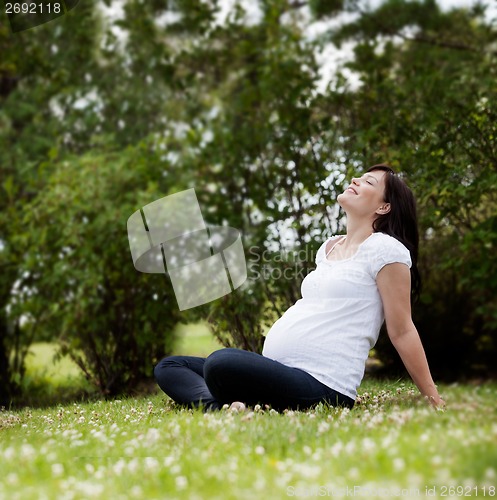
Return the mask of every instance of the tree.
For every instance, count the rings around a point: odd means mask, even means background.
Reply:
[[[51,105],[53,97],[79,78],[85,67],[82,61],[90,60],[86,56],[92,48],[90,41],[98,27],[92,18],[94,2],[85,2],[78,13],[81,17],[68,16],[54,28],[53,24],[13,35],[10,31],[5,17],[0,18],[0,45],[2,56],[0,63],[0,255],[0,277],[0,363],[0,405],[8,405],[14,395],[19,393],[19,385],[24,373],[24,358],[37,328],[29,330],[21,328],[21,318],[15,315],[11,305],[16,285],[23,275],[22,253],[11,241],[19,230],[24,206],[42,187],[47,172],[36,167],[50,155],[55,156],[64,132],[63,125],[55,114]],[[76,43],[65,45],[59,52],[68,32]],[[57,59],[62,65],[57,66]]]
[[[496,31],[483,16],[483,7],[442,11],[435,1],[389,0],[370,12],[354,1],[321,2],[259,1],[260,17],[248,23],[244,9],[236,4],[222,23],[217,2],[172,2],[127,0],[123,18],[110,23],[99,15],[95,2],[85,2],[59,20],[13,36],[0,25],[0,166],[2,193],[0,200],[0,308],[0,360],[18,359],[0,370],[0,390],[13,395],[13,380],[22,376],[24,354],[32,339],[63,335],[68,350],[104,392],[113,393],[136,382],[130,377],[118,375],[130,370],[138,377],[146,373],[144,358],[155,359],[170,348],[161,336],[162,347],[152,345],[153,331],[160,327],[159,315],[167,316],[167,330],[174,322],[209,318],[214,332],[225,344],[260,351],[265,327],[300,297],[300,282],[314,264],[315,251],[327,235],[343,230],[343,219],[334,201],[348,175],[379,161],[387,161],[405,173],[418,198],[423,241],[421,263],[426,285],[415,314],[422,333],[430,331],[429,354],[435,368],[448,374],[457,366],[474,370],[478,359],[484,366],[495,353],[496,309],[495,214],[495,70],[492,59]],[[233,226],[242,232],[249,269],[249,281],[234,293],[204,306],[178,314],[168,281],[140,275],[140,286],[133,286],[137,271],[117,265],[124,260],[130,265],[125,234],[109,226],[112,213],[124,217],[157,198],[194,186],[207,224]],[[354,39],[354,55],[347,69],[357,76],[359,84],[353,87],[340,72],[324,91],[318,92],[317,43],[306,38],[307,12],[322,20],[348,12],[353,20],[334,28],[322,38],[336,44]],[[447,348],[444,328],[451,323],[454,365],[446,366]],[[386,364],[393,358],[381,341],[377,348]],[[168,302],[161,305],[146,302],[155,293]],[[135,330],[124,324],[130,314]],[[143,345],[135,329],[144,329]],[[148,311],[151,320],[137,312]],[[120,347],[132,353],[127,359]],[[103,332],[96,340],[91,332]]]
[[[339,225],[333,218],[327,202],[335,197],[343,181],[336,166],[326,160],[338,139],[333,128],[326,130],[323,125],[331,122],[314,107],[314,88],[318,75],[313,44],[306,42],[300,26],[289,16],[288,2],[261,2],[261,20],[253,25],[245,25],[243,9],[239,9],[226,25],[207,32],[202,36],[197,49],[181,58],[189,65],[191,88],[189,109],[192,113],[187,123],[184,142],[176,149],[177,167],[188,173],[190,186],[197,185],[201,204],[207,208],[208,222],[228,224],[242,231],[249,265],[249,280],[239,291],[198,311],[199,316],[208,315],[213,325],[213,331],[225,344],[260,351],[263,343],[262,332],[271,321],[299,297],[301,280],[314,265],[315,253],[324,233]]]

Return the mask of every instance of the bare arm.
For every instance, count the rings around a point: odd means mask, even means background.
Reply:
[[[425,353],[419,335],[411,317],[410,294],[410,270],[405,264],[393,263],[383,267],[377,275],[377,284],[383,305],[387,330],[390,338],[411,377],[423,396],[427,397],[433,406],[442,408],[445,404],[443,400],[439,395],[431,375]]]

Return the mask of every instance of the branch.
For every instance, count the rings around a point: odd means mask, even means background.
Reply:
[[[438,40],[428,37],[421,35],[417,35],[412,38],[407,36],[400,33],[395,33],[406,41],[408,41],[424,43],[435,46],[457,50],[473,52],[474,53],[479,53],[479,50],[471,46],[465,44],[448,42],[442,40]]]
[[[306,1],[295,1],[297,2],[290,3],[288,4],[288,8],[294,10],[304,7],[308,5],[308,2]]]
[[[395,31],[378,21],[378,19],[370,13],[365,11],[357,3],[355,6],[359,14],[370,19],[382,31],[392,36],[398,36],[406,41],[424,43],[444,48],[456,50],[462,50],[477,53],[482,52],[474,47],[461,43],[456,43],[433,39],[424,35],[418,35],[411,37],[403,34],[399,31]]]

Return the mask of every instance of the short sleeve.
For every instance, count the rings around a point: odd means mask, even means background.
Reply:
[[[393,263],[402,263],[406,265],[410,268],[412,264],[412,262],[409,250],[398,240],[388,235],[381,235],[385,237],[379,239],[377,246],[376,257],[372,263],[372,274],[375,279],[380,270],[386,265]]]

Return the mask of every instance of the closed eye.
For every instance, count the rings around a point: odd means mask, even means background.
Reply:
[[[378,183],[377,179],[373,176],[369,174],[365,174],[367,175],[363,176],[368,184],[373,186]]]

